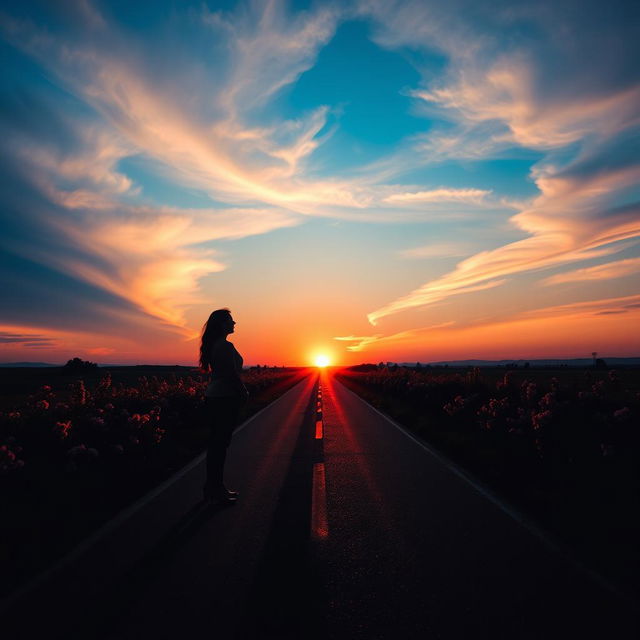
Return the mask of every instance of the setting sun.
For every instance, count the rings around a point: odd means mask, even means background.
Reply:
[[[324,367],[329,366],[330,362],[329,358],[325,355],[317,355],[315,359],[315,365],[319,367]]]

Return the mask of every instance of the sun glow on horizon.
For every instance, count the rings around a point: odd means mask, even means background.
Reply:
[[[314,360],[316,366],[322,368],[329,366],[330,362],[330,361],[329,357],[323,354],[319,355],[317,355]]]

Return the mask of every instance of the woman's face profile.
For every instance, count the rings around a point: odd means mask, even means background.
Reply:
[[[227,334],[232,333],[234,332],[234,328],[235,324],[236,324],[231,315],[225,320],[225,321],[223,325],[225,330]]]

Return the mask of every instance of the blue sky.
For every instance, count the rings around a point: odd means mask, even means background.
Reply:
[[[211,309],[227,305],[236,313],[248,361],[308,362],[312,352],[326,351],[335,361],[444,359],[470,357],[576,356],[588,349],[636,356],[640,217],[638,212],[640,95],[636,4],[628,2],[375,2],[169,2],[137,3],[75,0],[68,2],[8,2],[0,13],[0,52],[3,68],[0,114],[2,181],[2,289],[6,292],[0,324],[0,360],[60,360],[77,355],[105,361],[193,361],[199,328]]]

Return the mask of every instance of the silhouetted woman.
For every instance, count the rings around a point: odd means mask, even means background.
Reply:
[[[237,492],[226,490],[223,479],[226,454],[236,424],[240,407],[246,401],[248,394],[240,376],[242,370],[243,360],[233,344],[226,339],[228,335],[234,332],[235,323],[228,309],[219,309],[211,313],[203,328],[200,351],[200,365],[204,371],[211,371],[211,378],[205,393],[205,410],[210,431],[210,436],[207,454],[207,479],[204,488],[204,497],[206,501],[234,502],[237,498]]]

